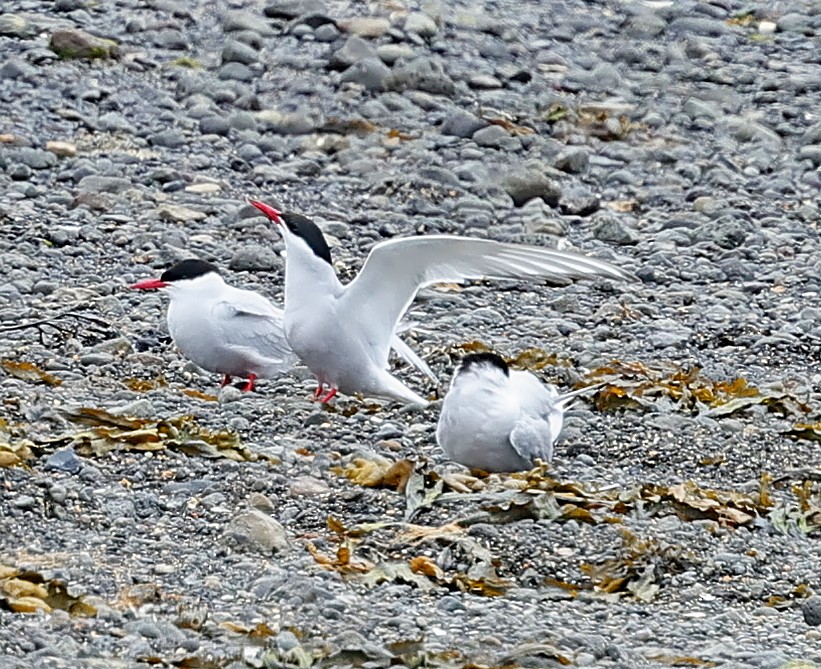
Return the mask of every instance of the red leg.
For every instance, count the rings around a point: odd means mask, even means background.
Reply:
[[[335,388],[331,388],[323,397],[319,399],[319,403],[327,403],[337,394],[338,390]]]
[[[243,392],[254,391],[255,387],[254,383],[257,377],[254,373],[250,373],[248,377],[246,384],[242,387]]]
[[[225,374],[220,384],[220,387],[223,387],[231,383],[232,378],[229,374]]]
[[[324,389],[324,384],[318,384],[318,385],[314,393],[313,398],[314,401],[318,400],[322,394]]]

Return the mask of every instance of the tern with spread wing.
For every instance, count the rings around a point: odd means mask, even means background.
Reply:
[[[130,288],[144,290],[165,289],[171,298],[166,318],[170,335],[184,356],[206,370],[223,374],[222,386],[230,383],[232,375],[247,379],[243,387],[245,391],[253,391],[256,378],[269,378],[279,375],[295,364],[296,357],[288,344],[283,331],[283,310],[276,307],[261,294],[227,285],[220,275],[217,266],[199,259],[187,259],[176,264],[164,272],[159,279],[147,279],[134,284]]]
[[[490,472],[510,472],[531,469],[537,458],[546,462],[552,460],[554,445],[562,429],[565,410],[579,394],[589,392],[597,387],[590,387],[560,395],[554,386],[542,384],[537,377],[526,371],[510,370],[504,359],[493,353],[465,355],[455,373],[449,390],[443,401],[436,432],[437,442],[450,459],[465,466]]]
[[[273,305],[267,298],[255,292],[236,288],[226,284],[213,264],[199,259],[187,259],[176,264],[164,272],[159,279],[147,279],[132,285],[133,289],[148,290],[165,289],[171,297],[167,315],[168,328],[172,338],[184,356],[206,370],[223,374],[222,386],[229,384],[233,375],[248,379],[242,390],[253,391],[256,378],[271,378],[287,371],[297,360],[286,339],[283,329],[283,310]],[[395,334],[389,345],[405,360],[435,381],[436,377],[425,362]]]
[[[432,235],[393,239],[376,244],[359,273],[347,286],[341,284],[332,265],[329,246],[318,226],[302,214],[281,212],[266,204],[248,200],[251,204],[277,224],[285,240],[286,252],[284,327],[287,340],[294,352],[317,378],[316,398],[325,403],[339,392],[398,400],[426,407],[427,401],[388,372],[388,353],[399,322],[420,288],[434,283],[462,281],[468,279],[495,278],[568,280],[601,277],[628,281],[633,276],[606,262],[566,251],[446,235]]]

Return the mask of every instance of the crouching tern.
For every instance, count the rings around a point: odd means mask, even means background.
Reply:
[[[373,247],[358,275],[347,286],[341,284],[332,265],[330,249],[318,226],[302,214],[279,211],[261,202],[248,201],[279,227],[286,245],[284,324],[285,336],[294,352],[317,378],[315,397],[325,403],[339,392],[391,399],[427,406],[427,401],[388,372],[388,353],[397,325],[419,289],[430,284],[484,278],[539,279],[562,280],[602,277],[621,280],[633,279],[632,275],[604,261],[565,251],[448,235],[432,235],[390,239]]]
[[[233,376],[247,379],[242,390],[254,390],[256,379],[276,377],[287,371],[298,361],[288,343],[283,328],[283,311],[259,293],[230,286],[224,281],[215,265],[199,259],[188,259],[177,263],[162,273],[159,278],[145,279],[132,285],[131,289],[148,290],[164,289],[170,296],[167,318],[169,332],[174,342],[185,357],[204,369],[225,375],[220,386],[230,383]],[[435,380],[432,370],[395,334],[389,344],[401,357]]]
[[[530,469],[537,458],[546,462],[552,459],[554,446],[562,429],[565,409],[581,394],[590,392],[600,386],[593,386],[560,395],[554,386],[542,384],[537,377],[527,371],[511,370],[501,356],[491,353],[465,355],[456,371],[442,405],[436,431],[437,442],[448,458],[465,466],[490,472],[510,472]]]

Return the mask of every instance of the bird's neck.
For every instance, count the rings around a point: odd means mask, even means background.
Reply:
[[[297,309],[301,307],[309,307],[312,301],[322,297],[338,295],[342,290],[342,286],[333,267],[322,259],[317,257],[308,249],[297,248],[293,250],[289,248],[286,258],[285,289],[285,302],[286,308]]]

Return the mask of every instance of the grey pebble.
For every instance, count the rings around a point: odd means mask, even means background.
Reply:
[[[72,446],[57,450],[46,459],[45,466],[45,470],[54,470],[74,474],[78,473],[83,466]],[[54,488],[52,488],[51,493],[52,498],[56,501],[62,501],[66,498],[63,487],[63,500],[54,498]]]
[[[804,601],[801,608],[804,620],[808,626],[815,627],[821,626],[821,596],[813,595]]]
[[[259,510],[253,509],[246,512],[241,513],[232,520],[226,529],[226,536],[239,546],[249,548],[268,554],[275,552],[281,552],[287,549],[288,543],[285,530],[279,522]]]
[[[237,271],[266,271],[275,269],[282,266],[282,260],[270,247],[256,244],[245,246],[236,251],[229,262],[229,269]]]

